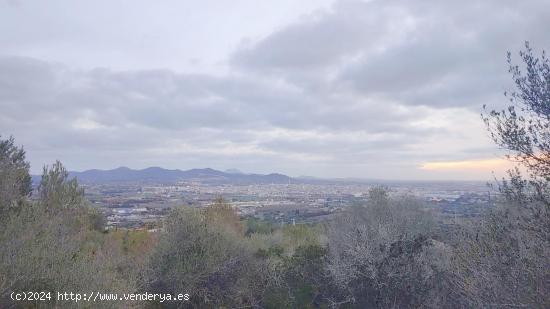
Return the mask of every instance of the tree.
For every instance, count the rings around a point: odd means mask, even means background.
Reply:
[[[329,223],[328,230],[329,259],[328,268],[334,281],[343,292],[341,299],[335,299],[334,303],[350,302],[359,308],[383,308],[428,306],[435,298],[439,279],[446,268],[447,247],[432,239],[433,225],[429,212],[425,211],[419,201],[409,197],[391,198],[383,188],[374,188],[369,195],[369,201],[366,205],[351,208]]]
[[[504,198],[495,209],[491,209],[480,221],[473,233],[465,233],[462,240],[457,247],[453,259],[453,273],[457,276],[452,280],[457,302],[467,307],[518,307],[545,308],[550,306],[550,62],[543,51],[541,58],[534,56],[530,45],[526,42],[525,49],[519,53],[525,67],[512,64],[512,56],[508,52],[508,66],[517,90],[506,94],[512,104],[501,111],[493,110],[482,116],[492,138],[497,145],[508,151],[507,158],[518,165],[509,172],[509,179],[503,179],[498,186]]]
[[[42,179],[38,189],[41,205],[47,209],[54,210],[67,210],[77,208],[83,205],[84,201],[84,189],[78,186],[77,180],[74,178],[70,180],[68,172],[60,162],[56,161],[51,168],[47,166],[44,167]]]
[[[10,298],[11,291],[68,291],[80,292],[85,291],[108,291],[119,292],[136,291],[132,281],[127,280],[129,272],[123,274],[118,271],[123,265],[120,249],[105,242],[103,234],[97,232],[97,213],[93,211],[84,203],[83,190],[79,188],[76,180],[68,180],[68,173],[58,161],[52,168],[45,167],[40,187],[39,201],[29,201],[27,206],[7,217],[0,231],[0,291],[0,308],[10,308],[20,304],[15,304]],[[45,308],[71,305],[67,303],[56,303],[54,295],[51,302],[38,302],[24,304],[32,307]],[[113,302],[93,305],[103,307],[119,307]]]
[[[509,70],[516,86],[516,90],[505,94],[511,103],[507,108],[499,111],[493,109],[482,117],[495,143],[508,151],[507,157],[526,169],[527,179],[522,176],[518,168],[509,172],[511,179],[503,181],[501,189],[508,197],[522,203],[536,200],[544,203],[546,208],[550,207],[550,73],[550,61],[543,50],[540,59],[533,55],[533,51],[528,42],[526,42],[524,51],[519,52],[524,63],[525,71],[519,66],[512,63],[511,53],[508,53]]]
[[[2,140],[0,134],[0,219],[5,217],[9,211],[20,206],[24,199],[29,196],[32,191],[31,177],[29,173],[30,166],[25,157],[25,152],[23,148],[15,146],[15,141],[12,136],[6,140]]]

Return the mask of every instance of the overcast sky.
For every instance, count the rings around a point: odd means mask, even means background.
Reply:
[[[146,1],[0,0],[0,135],[13,135],[25,148],[35,174],[58,158],[71,170],[125,166],[136,168],[155,166],[184,169],[207,167],[264,173],[279,172],[293,176],[348,177],[395,179],[492,179],[491,172],[504,170],[501,154],[488,137],[480,117],[483,104],[497,108],[508,102],[502,93],[513,88],[506,64],[506,51],[516,54],[527,39],[537,52],[550,49],[550,1],[471,1],[411,0],[337,1],[320,0]]]

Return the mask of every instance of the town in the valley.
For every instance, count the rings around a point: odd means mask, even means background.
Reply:
[[[198,181],[181,181],[169,184],[163,183],[146,183],[137,181],[133,182],[87,183],[83,184],[88,200],[105,214],[108,228],[156,228],[161,218],[168,214],[171,208],[183,205],[194,207],[205,207],[220,197],[230,204],[242,217],[268,221],[275,224],[299,224],[323,221],[347,207],[358,206],[367,202],[369,189],[378,186],[383,186],[389,189],[390,194],[414,196],[442,218],[450,219],[476,216],[488,206],[496,196],[496,191],[483,182],[369,182],[353,181],[288,183],[256,184],[227,184],[205,183]]]

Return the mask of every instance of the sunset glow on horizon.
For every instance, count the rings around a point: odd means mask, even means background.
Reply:
[[[512,166],[511,162],[501,158],[495,158],[493,159],[465,160],[461,161],[452,161],[430,162],[424,163],[420,168],[424,170],[440,171],[463,170],[474,170],[497,171],[503,171],[510,168]]]

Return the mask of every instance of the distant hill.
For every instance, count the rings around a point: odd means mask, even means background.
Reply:
[[[472,189],[473,188],[486,187],[486,182],[476,181],[435,181],[391,180],[361,179],[347,178],[329,179],[319,178],[308,176],[290,177],[286,175],[277,173],[265,174],[247,174],[235,169],[230,169],[225,171],[221,171],[209,168],[197,169],[192,169],[183,171],[177,169],[171,170],[158,167],[151,167],[139,170],[131,169],[127,167],[120,167],[115,169],[107,170],[92,169],[81,172],[69,172],[70,178],[76,177],[79,183],[90,184],[136,182],[149,183],[159,183],[170,184],[179,181],[195,181],[210,184],[290,184],[355,184],[388,185],[394,187],[433,187],[435,188],[448,186]],[[32,175],[32,182],[35,187],[40,183],[41,175]]]
[[[243,172],[237,169],[228,169],[224,171],[227,173],[232,174],[244,174]]]
[[[131,169],[127,167],[120,167],[112,170],[104,170],[94,169],[81,172],[68,172],[71,178],[76,177],[80,183],[102,183],[125,182],[144,182],[173,183],[179,181],[196,181],[206,183],[248,184],[284,184],[293,182],[293,178],[282,174],[273,173],[265,175],[263,174],[245,174],[236,170],[220,171],[209,168],[199,169],[194,169],[182,171],[177,169],[173,170],[156,167],[151,167],[139,170]],[[40,176],[33,176],[33,181],[37,184],[40,180]]]

